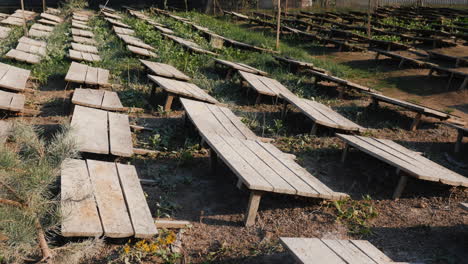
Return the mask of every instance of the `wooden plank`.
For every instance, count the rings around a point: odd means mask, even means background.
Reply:
[[[333,251],[344,260],[348,263],[365,264],[375,264],[375,262],[361,251],[348,241],[346,240],[334,240],[322,239],[321,241],[329,247]]]
[[[88,38],[77,36],[72,36],[73,41],[75,42],[87,44],[95,45],[97,44],[95,40],[90,38]]]
[[[26,89],[26,83],[28,79],[30,74],[30,70],[27,70],[8,65],[6,64],[0,63],[0,87],[7,89],[18,91],[22,91]],[[2,74],[2,73],[6,68],[6,72]]]
[[[108,112],[109,124],[109,133],[110,149],[110,153],[117,156],[128,157],[133,156],[133,145],[132,138],[128,116],[123,114]]]
[[[62,23],[63,21],[63,19],[57,16],[56,16],[49,14],[45,13],[41,13],[40,16],[43,18],[54,21],[58,23]]]
[[[76,138],[79,151],[101,154],[109,154],[109,144],[108,121],[107,112],[105,111],[76,105],[74,111],[71,122],[73,128],[72,132]]]
[[[7,92],[0,90],[0,109],[7,110],[9,110],[13,95],[15,94],[13,93]]]
[[[12,49],[5,55],[6,58],[13,59],[23,62],[31,63],[32,64],[36,64],[40,62],[41,58],[37,55],[25,52],[20,50]]]
[[[124,111],[125,109],[122,104],[116,92],[105,91],[103,100],[102,101],[102,106],[101,104],[102,109],[106,110],[115,111]]]
[[[260,94],[262,94],[270,96],[278,96],[279,94],[274,91],[273,91],[268,87],[258,78],[259,76],[257,75],[241,71],[239,71],[240,76],[255,90]]]
[[[13,94],[12,99],[10,105],[10,111],[19,112],[23,111],[24,109],[25,100],[25,96],[22,94]]]
[[[347,264],[338,256],[319,239],[317,238],[291,238],[281,237],[280,240],[284,246],[288,249],[299,263],[305,263],[303,264],[314,263],[341,264]]]
[[[241,119],[232,112],[229,108],[223,107],[219,107],[219,108],[224,114],[233,124],[244,136],[247,139],[256,139],[258,138],[255,133],[250,130],[241,120]]]
[[[17,41],[20,43],[25,43],[25,44],[37,46],[46,48],[45,47],[47,46],[47,43],[44,41],[35,40],[30,38],[25,37],[23,36]]]
[[[80,51],[76,51],[72,49],[70,49],[69,52],[69,56],[72,60],[76,60],[81,61],[83,60],[82,53]]]
[[[169,78],[174,78],[176,79],[188,81],[192,79],[171,65],[160,63],[140,59],[140,63],[141,62],[149,69],[155,74],[161,76]]]
[[[135,167],[131,165],[120,164],[116,163],[120,181],[123,192],[136,238],[150,238],[157,234],[158,232],[155,225],[149,208],[142,188]]]
[[[79,51],[91,53],[97,54],[99,53],[97,48],[94,46],[82,44],[71,42],[72,49]]]
[[[61,212],[63,219],[61,225],[61,232],[63,236],[68,237],[88,236],[95,237],[101,236],[103,233],[101,222],[97,208],[93,190],[89,176],[88,169],[85,161],[76,159],[67,159],[62,163],[61,170]]]
[[[393,261],[391,259],[373,245],[369,242],[365,240],[350,240],[350,242],[358,248],[365,254],[375,261],[378,264],[386,264]]]
[[[98,68],[88,66],[87,69],[85,79],[85,83],[88,84],[93,85],[97,85],[98,83]]]
[[[88,66],[80,63],[72,62],[66,76],[65,77],[65,81],[79,83],[85,83],[87,70],[88,70]]]
[[[138,55],[155,58],[158,56],[155,53],[149,50],[142,48],[130,45],[127,45],[127,49],[133,53]]]
[[[89,173],[94,190],[97,206],[98,206],[105,237],[118,238],[128,237],[134,235],[134,232],[121,187],[117,170],[115,163],[90,160],[87,160],[87,162]]]
[[[215,58],[215,61],[216,63],[224,65],[233,69],[242,71],[250,73],[257,74],[265,76],[269,74],[265,72],[248,65],[240,63],[234,62],[229,61]]]
[[[460,207],[467,211],[468,211],[468,203],[460,203]]]
[[[191,223],[189,221],[175,220],[158,219],[154,221],[154,222],[157,228],[174,229],[180,229],[190,227]]]
[[[97,68],[98,75],[97,76],[97,84],[101,85],[102,86],[106,86],[110,83],[108,83],[109,75],[109,70],[104,69],[100,68]]]
[[[72,101],[73,104],[96,108],[101,108],[105,91],[104,90],[86,89],[76,88],[73,94]]]

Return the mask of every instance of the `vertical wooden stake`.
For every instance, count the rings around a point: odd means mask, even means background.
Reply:
[[[411,131],[415,131],[417,127],[420,122],[422,115],[421,113],[417,113],[411,125],[410,130]]]
[[[26,25],[25,13],[24,6],[24,0],[21,0],[21,6],[22,12],[23,22],[24,34],[27,38],[28,34],[28,33]]]
[[[174,98],[174,94],[169,93],[168,92],[167,97],[164,109],[165,111],[169,111],[171,110],[171,106]]]
[[[350,148],[349,144],[345,143],[345,146],[342,153],[341,159],[341,163],[343,163],[344,164],[346,160],[348,152],[349,152],[349,148]]]
[[[246,214],[245,217],[245,226],[251,226],[255,224],[255,220],[261,198],[262,193],[257,191],[252,190],[250,194],[249,201]]]
[[[393,195],[393,199],[398,199],[401,195],[407,183],[408,178],[409,177],[401,173],[401,172],[398,168],[397,170],[397,175],[400,175],[400,178],[397,186],[395,190]]]
[[[278,0],[277,3],[278,12],[277,17],[277,23],[276,46],[276,50],[279,50],[280,44],[280,36],[281,18],[281,0]]]

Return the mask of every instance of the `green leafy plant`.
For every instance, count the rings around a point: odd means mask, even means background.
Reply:
[[[374,207],[371,200],[371,196],[367,195],[360,201],[350,199],[346,199],[333,202],[333,205],[336,210],[337,216],[337,220],[345,224],[351,234],[364,235],[370,234],[371,230],[368,221],[378,216],[378,213]]]

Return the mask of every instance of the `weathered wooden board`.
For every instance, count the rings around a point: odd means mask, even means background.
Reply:
[[[274,59],[284,64],[291,66],[292,68],[299,69],[307,69],[316,71],[324,73],[328,73],[327,72],[326,70],[315,66],[313,63],[301,61],[285,56],[286,57],[274,56],[272,57],[276,58]]]
[[[41,15],[40,15],[42,18],[50,20],[58,23],[62,23],[63,21],[63,19],[57,16],[45,13],[41,13]]]
[[[189,50],[197,53],[201,53],[210,55],[214,56],[218,56],[219,55],[215,53],[204,49],[194,42],[172,35],[163,33],[163,35],[169,39],[170,39],[179,44],[185,48]]]
[[[240,76],[256,91],[260,94],[277,97],[282,93],[290,93],[290,91],[280,83],[273,79],[267,77],[254,74],[242,71],[239,71]]]
[[[109,128],[109,135],[110,151],[113,155],[125,157],[129,157],[133,155],[133,147],[132,138],[128,116],[124,114],[121,114],[112,112],[108,112]]]
[[[95,40],[90,38],[83,37],[77,36],[72,36],[73,41],[79,43],[94,45],[96,45],[97,44]]]
[[[164,77],[182,80],[189,81],[192,79],[177,69],[173,66],[168,64],[159,63],[151,61],[140,59],[140,63],[141,61],[150,71],[156,75]]]
[[[74,111],[71,122],[71,125],[73,129],[73,133],[77,141],[79,151],[100,154],[109,154],[109,144],[108,121],[108,115],[106,111],[76,105]]]
[[[222,65],[223,65],[232,69],[246,72],[259,75],[266,76],[268,75],[268,73],[255,68],[246,64],[234,62],[229,61],[220,59],[215,59],[215,63]]]
[[[176,80],[161,77],[152,75],[148,75],[149,78],[163,89],[169,93],[170,93],[185,97],[192,98],[199,100],[204,101],[211,103],[218,103],[218,101],[203,90],[194,84]]]
[[[123,22],[110,18],[107,18],[106,16],[105,20],[112,24],[116,26],[127,28],[132,28],[128,25],[123,23]]]
[[[72,28],[75,28],[83,30],[89,30],[90,28],[89,26],[81,24],[82,23],[78,23],[74,21],[72,21]]]
[[[87,65],[74,62],[73,61],[70,67],[65,78],[66,82],[83,83],[93,85],[97,85],[104,86],[108,85],[109,71],[104,69],[87,66]]]
[[[98,54],[99,53],[97,48],[95,46],[82,44],[72,42],[71,45],[73,50],[80,51],[88,53]]]
[[[122,194],[122,190],[116,166],[115,163],[90,160],[87,160],[88,169],[94,191],[95,196],[105,236],[113,238],[117,238],[128,237],[134,235],[134,232],[128,211],[124,196]]]
[[[47,51],[46,47],[31,45],[25,43],[19,42],[16,48],[16,50],[22,51],[25,52],[42,56],[45,56],[47,52]]]
[[[131,165],[116,164],[118,171],[121,184],[128,209],[134,232],[135,237],[140,238],[150,238],[158,233],[157,229],[146,201],[146,199],[137,174],[135,167]]]
[[[101,236],[103,233],[101,222],[96,204],[93,187],[89,175],[86,160],[68,159],[63,162],[61,169],[61,212],[63,219],[61,225],[61,232],[63,236],[68,237],[88,236],[93,237]]]
[[[20,43],[28,44],[28,45],[41,47],[46,48],[47,44],[45,41],[36,40],[26,37],[22,36],[18,41]]]
[[[30,75],[30,70],[27,70],[12,66],[8,65],[9,64],[0,63],[0,87],[11,90],[18,91],[22,91],[26,89],[26,83]]]
[[[120,27],[116,26],[113,26],[113,31],[114,29],[115,33],[125,35],[135,35],[135,31],[131,29],[127,28]]]
[[[31,26],[31,29],[34,29],[40,31],[52,32],[54,29],[54,27],[44,25],[36,23]]]
[[[12,49],[4,55],[6,56],[4,57],[11,59],[17,60],[19,61],[28,63],[33,64],[37,64],[41,61],[41,57],[35,54],[33,54],[19,50],[13,49]]]
[[[151,46],[145,43],[141,40],[140,39],[129,35],[117,34],[118,37],[123,40],[126,44],[142,48],[149,50],[153,50],[155,49]]]
[[[114,111],[123,111],[126,109],[122,105],[120,100],[116,92],[108,91],[104,90],[88,89],[83,89],[79,88],[74,91],[72,99],[73,104],[79,105],[101,109],[105,110]]]
[[[36,21],[39,23],[55,26],[59,24],[58,22],[57,24],[57,22],[46,19],[40,19]]]
[[[0,90],[0,109],[15,112],[20,112],[24,110],[25,97],[23,94],[13,93],[8,92]]]
[[[51,32],[49,32],[38,30],[31,28],[28,33],[28,36],[32,37],[41,38],[46,38],[50,36],[51,34]]]
[[[79,51],[78,51],[71,49],[69,51],[69,56],[72,60],[81,61],[95,62],[101,60],[100,56],[96,54]]]
[[[133,53],[142,56],[154,58],[158,57],[155,53],[149,50],[142,48],[130,45],[127,45],[127,49]]]
[[[94,36],[94,34],[90,31],[84,30],[73,28],[70,30],[72,31],[72,35],[75,36],[80,36],[84,37],[93,38]]]
[[[103,11],[103,13],[102,11],[103,15],[109,18],[115,19],[117,20],[121,20],[122,18],[122,17],[116,14],[111,13]]]
[[[11,30],[11,28],[7,27],[0,26],[0,39],[3,39],[7,38]]]
[[[378,92],[370,88],[356,83],[345,80],[341,78],[324,73],[317,71],[312,70],[308,70],[307,72],[316,78],[316,82],[320,80],[324,80],[335,83],[344,87],[345,88],[353,89],[355,90],[367,92],[372,92],[376,93]]]

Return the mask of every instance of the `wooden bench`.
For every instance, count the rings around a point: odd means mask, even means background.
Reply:
[[[0,26],[0,39],[6,39],[8,36],[11,30],[11,28],[7,27]]]
[[[156,30],[157,30],[163,33],[173,35],[176,33],[174,31],[166,27],[165,26],[158,23],[154,23],[150,21],[148,21],[148,23],[152,24]]]
[[[161,63],[140,59],[140,62],[147,67],[151,73],[160,76],[167,78],[175,79],[185,81],[189,81],[192,79],[191,78],[183,73],[173,66],[168,64]]]
[[[153,58],[157,58],[158,56],[153,52],[149,50],[142,48],[130,45],[127,45],[127,49],[134,54],[141,56]]]
[[[335,134],[346,143],[343,153],[342,162],[345,161],[349,147],[351,146],[364,152],[392,166],[396,167],[397,171],[397,175],[400,175],[400,179],[392,197],[395,199],[400,197],[407,182],[408,176],[414,177],[421,180],[431,181],[453,186],[461,186],[468,187],[468,178],[458,174],[424,157],[420,154],[404,147],[390,140],[367,137],[339,134]]]
[[[109,77],[109,71],[105,69],[88,66],[80,63],[72,62],[66,76],[65,77],[65,81],[72,83],[76,83],[90,85],[105,86],[109,85],[108,81]]]
[[[15,49],[12,49],[6,53],[5,56],[6,58],[28,63],[33,64],[37,64],[41,61],[41,57],[38,55],[30,53]]]
[[[121,22],[121,21],[110,18],[106,18],[104,19],[113,25],[126,28],[131,28],[130,26],[126,24]]]
[[[241,77],[251,88],[257,92],[257,97],[255,103],[256,104],[260,103],[261,97],[264,96],[269,96],[278,98],[282,92],[286,93],[290,91],[280,83],[277,80],[263,76],[258,75],[241,71],[238,71]]]
[[[86,44],[95,45],[97,44],[95,40],[90,38],[83,37],[77,36],[72,36],[73,42],[81,43]]]
[[[93,38],[94,36],[94,35],[91,31],[83,30],[72,28],[71,31],[72,31],[72,35],[76,36],[80,36],[84,37]]]
[[[9,64],[0,63],[0,87],[10,90],[17,91],[21,92],[27,90],[26,85],[28,79],[30,75],[30,70],[28,70],[8,65]]]
[[[77,141],[79,151],[82,152],[119,156],[124,157],[129,157],[134,154],[133,149],[132,136],[131,134],[129,120],[127,115],[76,105],[75,106],[71,122],[71,126],[73,127],[73,134]]]
[[[373,264],[386,264],[395,263],[404,264],[401,262],[394,262],[381,251],[366,240],[336,240],[313,238],[280,237],[280,242],[291,254],[297,263],[306,264],[322,263],[333,264],[360,264],[364,263]]]
[[[72,42],[71,45],[73,50],[89,53],[97,54],[99,53],[97,48],[94,46],[82,44]]]
[[[50,36],[51,34],[51,32],[44,31],[38,30],[31,28],[28,32],[28,36],[32,37],[41,38],[46,38]]]
[[[25,52],[42,56],[45,56],[47,52],[46,45],[42,46],[33,45],[29,44],[19,41],[16,47],[16,50],[19,50]]]
[[[466,56],[455,56],[447,54],[441,52],[431,51],[426,51],[431,59],[436,59],[452,61],[455,63],[455,67],[459,67],[462,64],[468,65],[468,57]]]
[[[468,84],[468,69],[466,68],[459,68],[455,69],[447,68],[435,65],[434,65],[430,68],[429,75],[430,76],[432,76],[434,72],[436,72],[440,74],[445,74],[449,76],[449,79],[446,86],[446,89],[449,89],[452,81],[455,78],[459,78],[463,80],[459,88],[457,89],[462,90],[466,88]]]
[[[123,27],[113,26],[113,29],[115,33],[125,35],[135,35],[135,31],[131,29],[125,28]]]
[[[162,36],[163,34],[166,38],[170,39],[179,44],[190,51],[198,53],[206,54],[214,56],[218,56],[219,55],[215,53],[204,49],[194,42],[175,36],[163,33]]]
[[[138,238],[150,238],[158,233],[137,174],[136,168],[132,165],[92,160],[67,159],[61,165],[61,214],[63,218],[61,225],[61,234],[66,237],[98,237],[103,236],[113,238],[122,238],[134,236]]]
[[[171,79],[161,77],[152,75],[148,75],[149,79],[156,83],[160,87],[167,92],[167,96],[165,106],[165,110],[168,111],[171,109],[173,99],[176,97],[184,97],[215,104],[219,103],[218,101],[196,85],[188,82]],[[154,96],[156,87],[154,85],[151,94],[152,99]]]
[[[36,21],[39,23],[55,26],[59,24],[59,23],[46,19],[40,19]]]
[[[228,68],[225,79],[229,79],[231,77],[234,72],[241,71],[259,75],[266,76],[268,75],[268,73],[248,65],[243,63],[233,62],[225,60],[215,58],[215,65],[220,65]]]
[[[398,68],[401,68],[405,62],[408,62],[415,66],[425,68],[430,68],[433,64],[431,63],[416,59],[404,56],[398,54],[393,52],[376,49],[372,50],[376,52],[375,60],[378,60],[380,55],[383,55],[399,62]]]
[[[118,37],[122,40],[128,45],[130,45],[142,48],[149,50],[153,50],[155,49],[151,46],[145,43],[141,40],[138,38],[128,35],[117,34]]]
[[[44,25],[36,23],[32,25],[31,28],[32,29],[40,31],[52,32],[54,29],[54,27]]]
[[[324,69],[317,67],[312,63],[300,61],[286,56],[285,57],[273,56],[276,60],[284,64],[289,66],[292,71],[295,72],[302,70],[312,70],[323,73],[327,74],[329,72]]]
[[[379,104],[379,102],[383,102],[394,105],[402,107],[411,111],[416,112],[416,115],[410,127],[410,131],[416,130],[418,125],[420,122],[422,116],[428,116],[436,118],[440,120],[448,120],[449,122],[464,123],[458,119],[454,116],[435,109],[412,103],[394,98],[390,97],[380,94],[372,93],[368,93],[371,97],[372,103],[371,101],[370,107],[376,108]]]
[[[311,129],[310,134],[315,135],[317,131],[319,125],[327,127],[333,129],[338,129],[340,130],[359,133],[365,131],[365,128],[362,127],[344,117],[330,108],[318,102],[297,97],[292,92],[286,93],[281,92],[280,95],[284,100],[284,105],[282,113],[283,118],[285,118],[287,109],[287,105],[290,104],[297,108],[305,115],[313,121],[313,125]]]
[[[72,19],[78,21],[80,21],[86,23],[88,22],[89,18],[88,16],[73,14]]]
[[[45,13],[41,13],[40,15],[42,18],[50,20],[58,23],[62,23],[63,21],[63,19],[57,16]]]
[[[347,197],[346,194],[334,192],[273,145],[268,143],[264,143],[258,140],[245,140],[233,137],[211,133],[203,133],[204,129],[200,129],[201,135],[204,141],[211,147],[211,153],[212,169],[215,170],[218,158],[224,162],[238,177],[238,188],[244,186],[250,190],[250,196],[247,211],[245,218],[245,225],[250,226],[254,224],[261,197],[264,193],[268,192],[326,199],[341,199]]]
[[[4,110],[14,112],[21,112],[24,110],[25,96],[22,94],[8,92],[0,90],[0,110]]]
[[[81,30],[90,30],[90,27],[81,23],[76,22],[78,21],[72,20],[72,28],[75,28]]]
[[[229,108],[207,103],[181,98],[180,98],[183,108],[185,109],[186,115],[199,131],[204,134],[211,133],[244,139],[249,139],[254,140],[259,139]]]
[[[118,20],[121,20],[122,18],[122,17],[116,14],[111,13],[104,11],[102,12],[104,16],[110,18]]]
[[[448,126],[453,128],[457,130],[458,133],[456,142],[455,143],[454,151],[455,153],[459,153],[461,149],[462,143],[464,137],[468,137],[468,127],[464,127],[459,125],[447,123],[444,123]]]
[[[343,97],[344,89],[351,89],[356,90],[360,92],[372,92],[376,93],[376,91],[368,87],[349,81],[346,80],[335,76],[320,72],[312,70],[307,70],[307,73],[312,75],[315,77],[314,84],[315,85],[320,81],[324,80],[338,84],[339,88],[339,97]]]
[[[119,98],[117,93],[112,91],[91,89],[83,89],[79,88],[74,90],[72,100],[72,104],[78,105],[100,109],[111,111],[125,111],[126,109],[122,104]]]
[[[101,61],[101,57],[100,56],[96,54],[73,50],[74,49],[69,49],[69,56],[72,60],[79,61],[83,61],[94,62]]]

